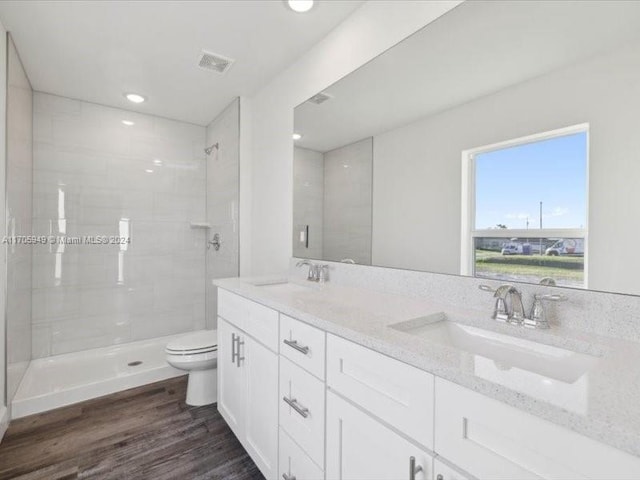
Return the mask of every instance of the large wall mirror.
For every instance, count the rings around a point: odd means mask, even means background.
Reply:
[[[640,2],[612,1],[489,1],[465,2],[409,38],[295,108],[293,252],[295,256],[370,265],[572,287],[640,295]]]

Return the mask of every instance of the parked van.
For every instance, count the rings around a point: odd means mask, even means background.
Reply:
[[[534,252],[531,243],[520,243],[512,241],[503,244],[501,250],[501,255],[530,255]]]
[[[584,256],[584,239],[559,239],[550,247],[545,250],[545,254],[551,256],[567,255]]]

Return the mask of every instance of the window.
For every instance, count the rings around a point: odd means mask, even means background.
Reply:
[[[585,261],[587,257],[587,193],[588,125],[581,125],[504,142],[463,152],[463,197],[461,270],[463,274],[508,281],[539,282],[585,288],[587,284]]]

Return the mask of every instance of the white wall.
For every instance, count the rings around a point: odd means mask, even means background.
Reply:
[[[217,287],[213,286],[211,280],[217,278],[233,277],[239,275],[239,236],[238,231],[239,171],[240,99],[236,99],[207,127],[206,140],[207,147],[218,142],[219,148],[207,156],[206,220],[211,226],[211,230],[203,230],[203,236],[210,241],[217,232],[223,245],[217,251],[212,247],[206,251],[206,282],[207,328],[217,328]]]
[[[373,142],[371,137],[362,140],[324,153],[324,198],[323,202],[324,234],[323,243],[324,249],[322,259],[334,261],[350,259],[358,264],[371,265],[372,194]]]
[[[640,137],[637,133],[637,114],[640,109],[640,45],[630,45],[613,53],[594,58],[375,137],[374,164],[373,264],[446,273],[460,273],[461,154],[463,150],[582,123],[590,123],[589,212],[588,226],[589,234],[588,261],[589,289],[638,294],[640,289],[636,274],[640,269],[640,256],[619,245],[632,245],[639,236],[640,205],[637,187],[640,183]],[[525,178],[521,188],[527,188]]]
[[[32,231],[33,127],[33,91],[11,37],[9,37],[7,72],[7,113],[6,212],[8,236],[30,236]],[[31,360],[32,329],[31,324],[32,246],[23,244],[12,244],[7,246],[7,318],[7,395],[10,404]]]
[[[33,274],[33,357],[40,357],[200,329],[205,327],[205,249],[203,232],[190,228],[190,221],[203,221],[205,214],[206,165],[204,156],[205,128],[189,124],[45,94],[36,93],[34,109],[34,233],[44,235],[91,235],[128,236],[125,227],[129,225],[130,245],[91,245],[39,246],[35,248]],[[136,125],[124,126],[121,120],[132,120]]]
[[[5,245],[0,245],[0,442],[8,426],[9,416],[6,404],[5,382],[6,378],[6,340],[5,336],[6,318],[5,314],[6,296],[6,249]],[[6,63],[7,43],[7,32],[0,23],[0,212],[5,212],[6,206],[5,202],[6,158],[5,152],[6,142],[6,103],[7,81]],[[0,216],[0,235],[4,236],[6,232],[6,216]]]
[[[252,122],[250,136],[243,137],[243,142],[249,141],[251,158],[245,156],[241,172],[241,216],[247,215],[250,220],[249,228],[241,229],[242,275],[269,273],[285,270],[292,253],[291,234],[292,230],[293,146],[291,135],[293,131],[293,108],[313,95],[437,18],[461,2],[457,1],[440,1],[420,2],[395,0],[366,2],[322,41],[250,99]],[[247,189],[247,180],[242,177],[249,175],[251,188]]]

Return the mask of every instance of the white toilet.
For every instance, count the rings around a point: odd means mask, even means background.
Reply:
[[[193,406],[201,406],[215,403],[217,399],[217,330],[205,330],[187,334],[168,343],[165,350],[167,362],[173,367],[189,372],[186,403]]]

